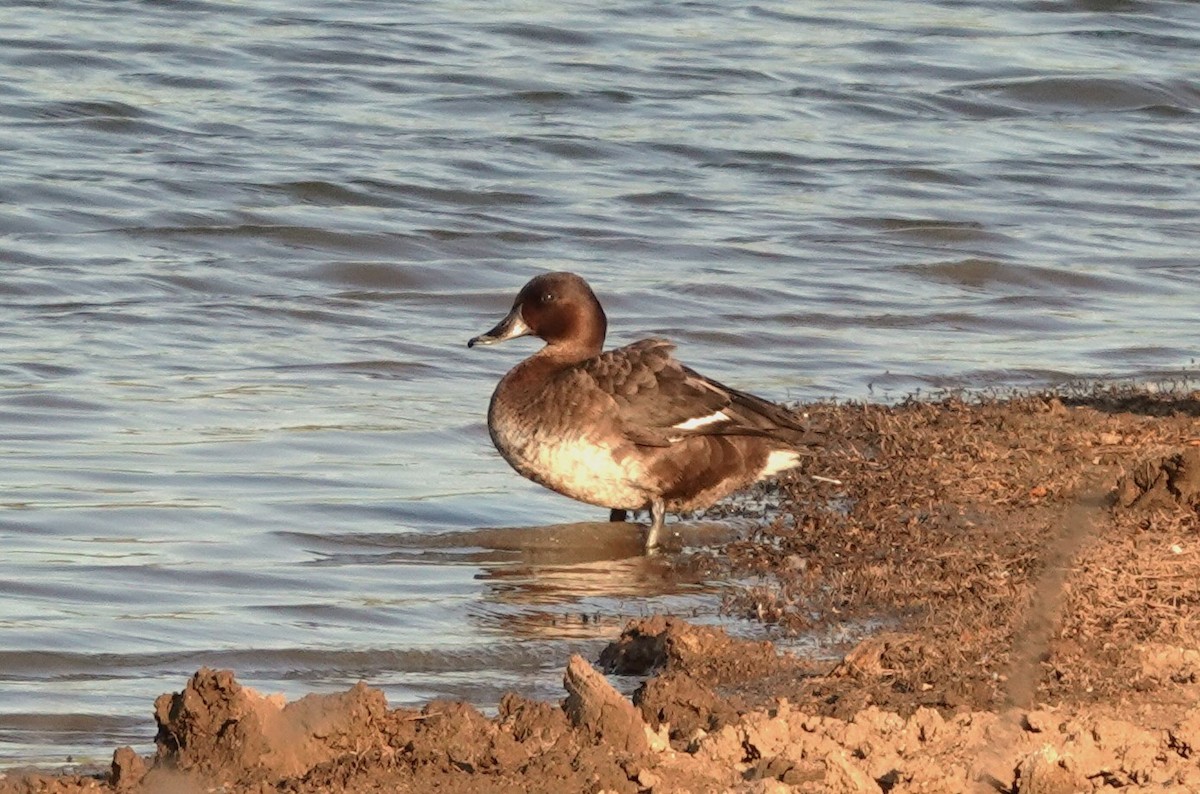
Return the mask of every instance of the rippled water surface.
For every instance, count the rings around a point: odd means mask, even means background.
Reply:
[[[548,269],[574,269],[591,280],[610,313],[611,343],[668,334],[692,366],[775,399],[895,397],[916,389],[1031,385],[1106,376],[1155,380],[1192,370],[1200,336],[1200,5],[1174,2],[1017,2],[655,3],[107,2],[5,3],[0,22],[0,764],[105,756],[117,743],[149,748],[151,702],[201,665],[233,667],[245,683],[291,695],[369,680],[398,703],[449,695],[491,706],[506,688],[552,697],[568,650],[591,654],[629,618],[661,610],[716,620],[721,586],[639,556],[635,529],[598,523],[602,512],[552,495],[512,474],[490,447],[483,418],[491,387],[534,343],[467,351],[464,340],[494,324],[526,278]],[[700,545],[729,527],[688,524],[687,540]]]

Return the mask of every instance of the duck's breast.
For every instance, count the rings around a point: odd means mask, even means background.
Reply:
[[[649,498],[645,485],[646,469],[634,453],[634,447],[621,436],[610,417],[574,397],[568,390],[552,390],[515,399],[503,380],[493,396],[489,410],[489,430],[494,444],[504,459],[520,474],[563,495],[592,504],[613,508],[638,509],[644,507]]]

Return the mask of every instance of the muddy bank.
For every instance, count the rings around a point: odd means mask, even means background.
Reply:
[[[0,792],[146,791],[541,791],[1066,792],[1132,788],[1200,792],[1200,399],[1195,395],[1111,392],[966,402],[955,399],[890,406],[806,405],[829,440],[799,473],[766,495],[777,503],[753,537],[703,552],[676,555],[675,563],[754,582],[726,606],[788,631],[824,638],[823,662],[780,653],[770,644],[733,640],[717,630],[659,616],[635,623],[596,660],[564,659],[564,699],[550,704],[507,695],[493,719],[462,703],[433,702],[418,710],[390,709],[381,692],[361,684],[344,693],[283,702],[239,686],[232,672],[201,670],[182,689],[156,700],[157,753],[149,759],[118,749],[111,770],[92,778],[9,774]],[[631,700],[616,693],[598,670],[646,677]],[[866,621],[883,621],[880,629],[861,642],[844,643]]]
[[[564,675],[565,699],[558,705],[506,696],[493,720],[461,703],[433,702],[419,710],[388,709],[381,692],[362,685],[336,695],[311,695],[288,704],[240,686],[229,671],[200,670],[180,693],[164,695],[155,703],[158,753],[144,760],[127,748],[116,751],[111,772],[101,779],[32,777],[4,785],[3,791],[233,792],[478,791],[747,792],[916,792],[1015,791],[1047,794],[1145,786],[1159,791],[1200,791],[1200,699],[1171,717],[1065,706],[949,713],[920,706],[907,715],[869,705],[846,720],[820,715],[811,705],[777,697],[766,707],[739,709],[721,690],[727,676],[747,662],[750,670],[769,660],[803,677],[799,662],[761,644],[750,645],[683,622],[654,619],[633,625],[612,649],[612,661],[622,665],[632,657],[660,671],[629,702],[588,661],[576,656],[568,661]],[[1154,656],[1154,674],[1195,685],[1200,653]],[[815,680],[862,674],[845,663],[824,674],[807,673]]]

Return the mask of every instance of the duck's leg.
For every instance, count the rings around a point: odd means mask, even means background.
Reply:
[[[651,525],[648,531],[645,548],[646,554],[652,554],[658,545],[659,537],[663,529],[665,516],[665,506],[664,502],[660,497],[656,497],[650,502]]]
[[[623,522],[627,520],[627,511],[624,509],[614,508],[610,510],[610,522]]]

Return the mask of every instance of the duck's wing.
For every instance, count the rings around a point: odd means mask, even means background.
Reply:
[[[685,437],[697,435],[748,435],[772,437],[791,443],[804,443],[800,436],[808,432],[796,416],[783,407],[709,379],[676,361],[672,355],[675,345],[664,339],[647,339],[603,354],[587,362],[583,369],[614,402],[625,437],[637,444],[651,446],[666,446]]]

